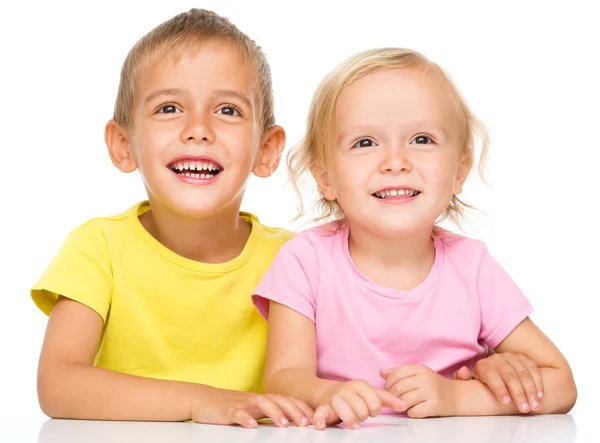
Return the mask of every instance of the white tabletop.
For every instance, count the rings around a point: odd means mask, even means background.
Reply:
[[[313,442],[325,443],[334,442],[419,443],[424,442],[471,443],[513,443],[518,442],[571,443],[584,441],[578,433],[575,419],[570,415],[553,415],[549,416],[519,417],[467,417],[418,420],[391,416],[378,417],[362,424],[362,429],[357,431],[337,427],[318,432],[313,427],[305,428],[292,427],[281,429],[268,425],[260,425],[258,429],[244,429],[239,427],[204,425],[190,423],[122,422],[109,422],[62,420],[0,420],[0,443],[81,443],[159,443],[262,442],[308,443]]]

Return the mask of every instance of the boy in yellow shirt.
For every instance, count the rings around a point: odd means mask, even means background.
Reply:
[[[186,421],[256,427],[258,418],[269,417],[280,427],[292,420],[299,425],[307,425],[313,412],[303,403],[293,398],[255,394],[262,391],[266,334],[266,324],[253,306],[250,295],[279,249],[293,235],[288,231],[263,226],[255,216],[239,211],[248,176],[268,177],[277,168],[285,140],[285,130],[275,125],[270,70],[262,50],[226,19],[207,10],[192,10],[175,17],[152,30],[132,48],[123,65],[114,116],[106,126],[105,139],[112,162],[123,172],[140,171],[149,199],[116,216],[94,219],[73,230],[30,294],[39,308],[50,316],[39,364],[38,395],[43,412],[52,417],[85,419]]]

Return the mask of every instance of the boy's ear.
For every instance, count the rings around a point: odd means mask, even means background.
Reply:
[[[314,164],[310,169],[311,173],[315,179],[320,190],[325,198],[329,201],[335,201],[337,198],[335,191],[332,185],[327,171],[323,168]]]
[[[277,168],[280,162],[283,150],[285,146],[286,138],[285,130],[280,126],[275,125],[266,131],[261,140],[261,145],[256,163],[253,172],[256,176],[264,178],[269,177]]]
[[[137,163],[131,151],[128,139],[128,134],[121,126],[117,124],[115,120],[111,119],[107,124],[105,128],[105,140],[111,160],[116,167],[121,171],[127,173],[134,172],[137,168]]]

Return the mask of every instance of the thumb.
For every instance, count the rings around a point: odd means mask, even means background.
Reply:
[[[380,375],[383,379],[387,379],[388,376],[392,373],[393,369],[391,368],[389,369],[384,369],[380,370]]]
[[[457,380],[466,381],[471,379],[472,374],[470,370],[465,366],[463,366],[457,371],[453,374],[452,378],[453,380]]]
[[[392,409],[398,412],[402,412],[406,410],[406,402],[388,391],[383,390],[379,389],[376,389],[376,392],[379,396],[382,402],[382,406]]]

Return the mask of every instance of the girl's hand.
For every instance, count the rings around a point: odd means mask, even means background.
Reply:
[[[543,384],[541,375],[537,365],[528,358],[521,354],[505,352],[506,353],[496,353],[478,361],[472,372],[472,376],[488,386],[502,404],[509,404],[512,398],[521,413],[540,410],[540,401],[543,396]],[[463,368],[456,372],[466,374]]]
[[[445,378],[426,366],[420,365],[406,365],[391,369],[383,369],[380,374],[386,381],[385,389],[405,402],[408,416],[412,418],[419,418],[456,415],[454,382]]]
[[[399,412],[406,410],[404,402],[388,392],[373,387],[367,382],[360,380],[355,380],[337,385],[326,396],[325,403],[317,408],[313,417],[313,425],[321,431],[329,425],[333,425],[343,422],[352,429],[360,429],[360,423],[368,418],[378,416],[382,407],[388,407]]]
[[[291,397],[273,394],[263,395],[252,393],[232,391],[227,391],[224,396],[222,392],[213,399],[214,408],[200,408],[192,406],[192,418],[195,422],[209,424],[220,424],[225,425],[238,424],[247,428],[256,428],[258,419],[270,418],[276,427],[287,427],[292,420],[296,425],[304,427],[308,425],[313,415],[312,409],[301,400]]]

